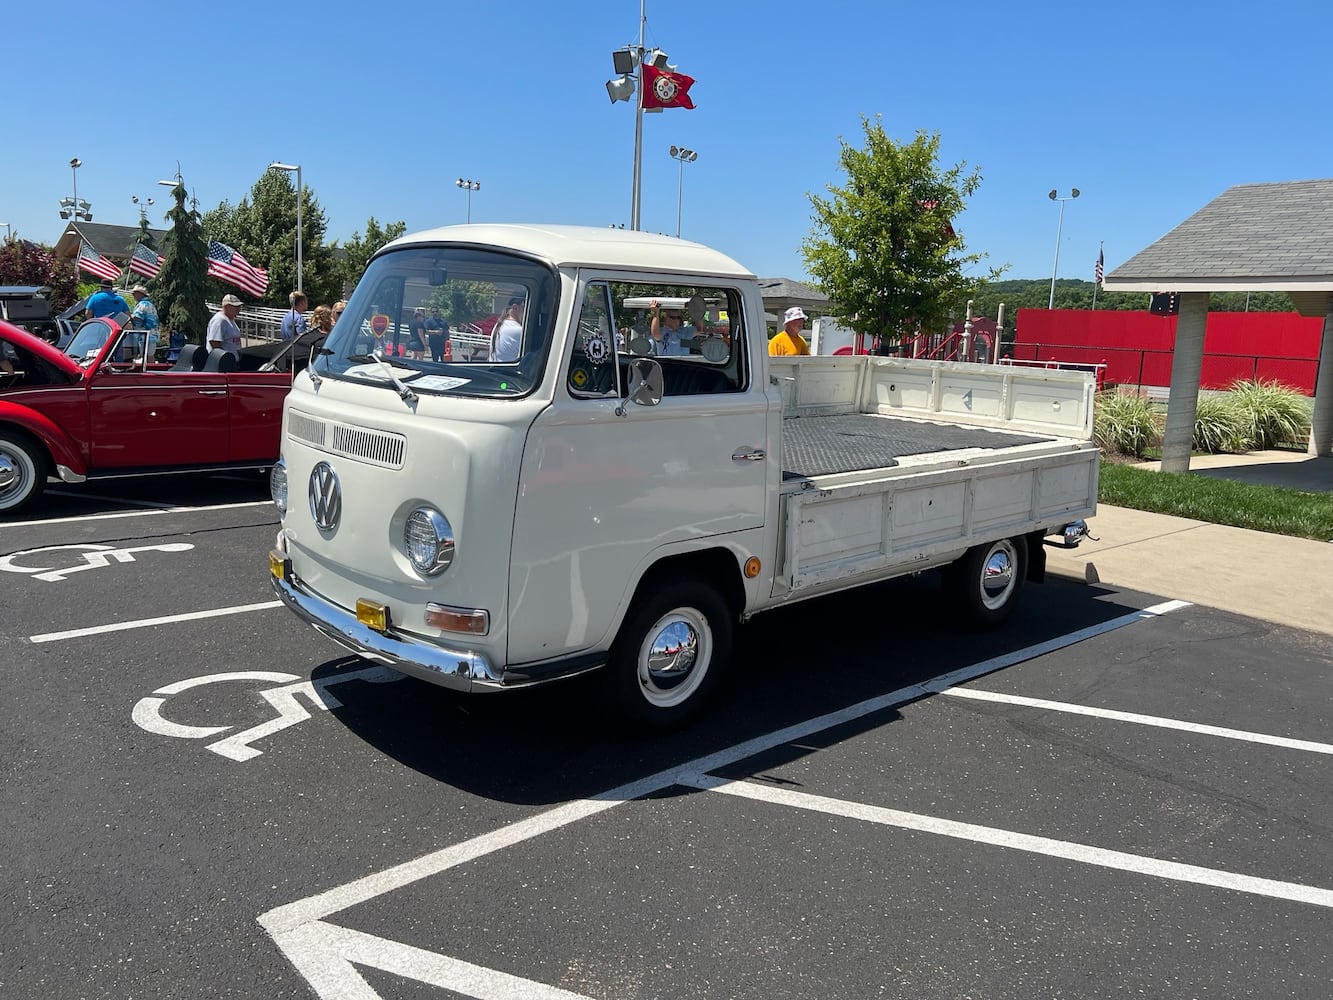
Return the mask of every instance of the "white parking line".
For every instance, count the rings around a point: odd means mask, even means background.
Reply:
[[[151,516],[174,513],[192,513],[273,505],[271,500],[200,506],[172,506],[159,509],[138,510],[106,513],[77,515],[55,518],[0,522],[0,528],[11,527],[30,527],[43,525],[62,524],[77,522],[81,523],[96,520]]]
[[[984,701],[996,702],[1151,726],[1262,744],[1278,747],[1333,755],[1333,744],[1322,743],[1189,722],[1120,711],[972,689],[953,688],[938,692],[946,695]]]
[[[976,842],[1171,880],[1197,884],[1312,905],[1333,908],[1333,889],[1280,881],[1163,860],[1075,843],[809,794],[742,781],[702,775],[688,783],[700,789],[790,807]]]
[[[608,791],[590,799],[572,801],[501,828],[264,913],[258,919],[280,949],[321,998],[376,1000],[380,997],[361,975],[356,966],[389,970],[399,976],[446,988],[465,996],[509,1000],[531,996],[568,997],[546,985],[508,976],[484,982],[477,978],[477,967],[391,940],[355,933],[326,922],[332,915],[411,884],[674,785],[700,786],[708,773],[760,753],[922,697],[1052,651],[1189,606],[1187,602],[1170,601],[945,674],[930,681],[912,685],[742,743]]]
[[[225,616],[280,607],[282,601],[275,600],[267,602],[221,608],[122,622],[30,636],[29,641],[36,644],[165,624]]]

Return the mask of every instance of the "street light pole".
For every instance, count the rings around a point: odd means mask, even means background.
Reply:
[[[677,217],[676,238],[680,238],[681,222],[681,211],[683,187],[683,167],[686,162],[692,162],[697,159],[697,152],[691,149],[672,145],[669,150],[669,155],[679,163],[678,178],[678,194]]]
[[[274,162],[269,165],[270,169],[275,169],[295,172],[297,180],[296,261],[296,291],[303,292],[303,255],[302,232],[303,228],[302,215],[303,189],[302,169],[301,165],[292,165],[279,162]]]
[[[637,50],[638,96],[636,103],[635,141],[634,149],[631,230],[640,230],[641,200],[642,152],[643,117],[643,86],[644,82],[643,59],[645,52],[646,14],[646,0],[641,0],[640,29],[639,42]]]
[[[1048,309],[1053,309],[1056,279],[1058,272],[1058,264],[1063,221],[1064,203],[1069,200],[1076,199],[1080,193],[1079,189],[1073,187],[1069,196],[1058,196],[1058,190],[1052,189],[1048,194],[1049,199],[1060,202],[1059,218],[1057,232],[1057,237]]]
[[[458,178],[456,182],[456,186],[467,191],[467,221],[470,225],[470,213],[471,193],[480,189],[480,182],[475,180],[470,179]]]
[[[12,230],[11,225],[7,222],[0,222],[0,226],[1,225],[5,226],[6,230],[6,241],[12,240]]]

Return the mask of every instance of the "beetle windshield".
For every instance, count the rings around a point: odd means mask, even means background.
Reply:
[[[548,350],[559,285],[554,269],[530,259],[477,247],[413,246],[387,252],[371,262],[315,362],[316,374],[358,380],[392,389],[394,378],[415,392],[498,397],[522,396],[532,391],[540,380]]]

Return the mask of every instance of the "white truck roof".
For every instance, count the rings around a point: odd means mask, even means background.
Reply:
[[[612,269],[661,271],[752,278],[754,274],[729,257],[704,245],[664,235],[619,229],[561,225],[517,224],[472,224],[444,227],[407,234],[391,242],[385,249],[415,244],[448,242],[502,247],[532,254],[559,266],[582,266]]]

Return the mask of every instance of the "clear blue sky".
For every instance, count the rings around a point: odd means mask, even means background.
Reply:
[[[1333,77],[1328,49],[1333,13],[1326,0],[1255,5],[1234,0],[908,4],[878,0],[799,3],[794,0],[648,0],[647,40],[697,81],[691,93],[698,108],[644,115],[642,229],[675,233],[678,172],[669,145],[694,147],[699,160],[684,167],[682,236],[719,247],[762,276],[805,277],[799,244],[811,229],[808,194],[839,182],[839,138],[861,144],[860,116],[879,114],[889,135],[907,142],[919,129],[941,133],[943,165],[965,160],[984,176],[958,226],[968,245],[1015,278],[1050,278],[1059,211],[1046,192],[1078,186],[1082,197],[1066,204],[1058,273],[1090,280],[1101,240],[1109,271],[1234,184],[1333,177]],[[180,170],[203,211],[244,197],[270,160],[297,163],[328,219],[328,239],[345,239],[371,216],[416,230],[465,221],[466,197],[456,177],[478,178],[472,220],[604,224],[630,223],[634,108],[607,99],[612,50],[638,39],[639,0],[431,0],[233,2],[68,0],[60,4],[10,4],[0,19],[10,50],[6,148],[0,161],[0,218],[25,237],[51,242],[61,230],[57,201],[73,193],[69,158],[79,156],[78,191],[99,222],[137,223],[131,195],[156,198],[151,222],[159,227],[169,191],[155,182]]]

